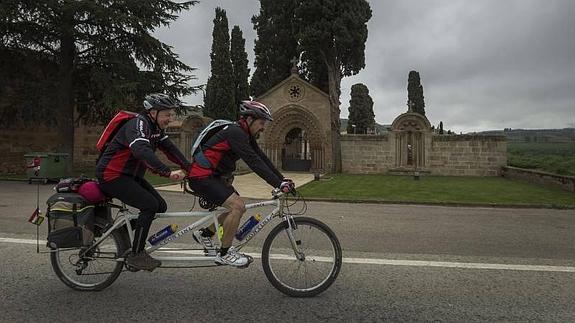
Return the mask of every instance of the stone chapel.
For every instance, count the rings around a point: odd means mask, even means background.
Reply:
[[[501,168],[507,164],[506,136],[482,135],[448,135],[435,133],[429,121],[424,115],[408,111],[396,117],[392,123],[390,131],[376,135],[371,134],[365,135],[341,134],[340,139],[342,155],[342,172],[347,173],[371,173],[412,174],[416,172],[423,174],[458,176],[497,176],[501,174]],[[330,127],[330,108],[328,95],[299,77],[297,73],[293,72],[290,76],[256,99],[270,107],[274,120],[265,131],[261,143],[262,148],[278,168],[287,171],[304,171],[324,173],[330,171],[332,163]]]

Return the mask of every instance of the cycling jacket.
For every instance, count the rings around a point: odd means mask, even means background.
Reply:
[[[126,122],[118,131],[118,132],[109,144],[98,161],[96,169],[96,175],[100,182],[105,182],[110,181],[124,175],[133,177],[142,178],[148,168],[153,172],[165,177],[169,177],[171,171],[169,167],[162,163],[155,154],[157,147],[167,156],[169,160],[180,166],[183,170],[189,170],[191,166],[190,162],[186,159],[176,146],[170,140],[163,130],[158,127],[147,115],[138,114],[136,117]]]
[[[194,156],[194,160],[208,161],[209,163],[195,161],[192,166],[189,176],[193,179],[195,178],[199,179],[214,176],[229,176],[236,168],[236,163],[240,158],[260,177],[273,187],[279,187],[282,181],[283,176],[261,150],[258,145],[254,137],[249,134],[248,126],[244,120],[240,120],[238,124],[231,124],[226,126],[211,137],[200,148],[200,156]]]

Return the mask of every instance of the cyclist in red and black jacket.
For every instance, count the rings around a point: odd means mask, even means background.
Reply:
[[[243,101],[240,105],[240,118],[237,123],[225,126],[206,141],[194,155],[194,160],[189,175],[190,179],[189,184],[193,190],[211,202],[225,207],[230,211],[222,215],[221,220],[224,230],[221,247],[217,255],[211,238],[216,232],[213,226],[194,232],[193,236],[197,242],[201,243],[209,254],[216,255],[216,263],[237,266],[245,266],[249,261],[248,257],[230,248],[234,235],[238,228],[240,219],[245,212],[245,204],[233,187],[228,179],[233,178],[232,174],[235,169],[236,162],[241,159],[258,175],[274,188],[279,188],[286,193],[294,188],[293,180],[285,179],[259,147],[256,140],[265,129],[266,122],[273,121],[270,111],[264,104],[254,101]]]
[[[97,163],[96,174],[101,190],[108,196],[116,198],[131,206],[139,209],[140,213],[135,225],[135,234],[131,253],[127,259],[127,263],[134,268],[152,271],[162,263],[148,255],[144,250],[150,227],[156,213],[163,213],[168,209],[165,201],[153,187],[143,178],[147,168],[161,176],[168,177],[174,180],[182,180],[186,175],[183,170],[173,171],[155,155],[155,149],[160,149],[170,160],[178,165],[187,172],[190,168],[191,164],[165,134],[165,130],[175,114],[175,109],[180,103],[164,94],[150,94],[145,97],[144,104],[145,110],[124,124],[107,146]]]

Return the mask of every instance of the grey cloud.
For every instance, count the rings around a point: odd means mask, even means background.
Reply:
[[[238,25],[242,29],[243,35],[246,40],[246,49],[249,61],[253,66],[253,50],[255,35],[251,21],[251,17],[259,11],[259,0],[245,0],[239,1],[229,0],[215,1],[207,0],[201,1],[186,12],[181,13],[179,18],[168,27],[159,29],[155,35],[162,41],[173,47],[175,51],[183,62],[198,69],[194,72],[198,80],[193,85],[205,84],[210,74],[210,56],[212,41],[213,20],[215,15],[215,8],[219,6],[226,10],[230,30],[234,25]],[[202,94],[185,98],[186,101],[192,104],[202,104]]]
[[[464,132],[503,128],[556,128],[573,126],[575,102],[575,43],[572,39],[575,32],[575,0],[486,0],[478,1],[456,0],[409,0],[405,1],[387,0],[377,1],[370,1],[374,15],[368,25],[369,35],[366,47],[366,68],[357,75],[342,79],[341,116],[347,118],[351,85],[360,82],[367,84],[375,103],[374,108],[377,122],[388,124],[399,114],[406,110],[407,76],[410,70],[420,71],[424,90],[427,115],[433,125],[443,121],[446,128]],[[253,73],[253,41],[256,35],[250,20],[259,10],[259,1],[206,0],[195,6],[169,28],[157,32],[161,40],[174,46],[176,51],[187,64],[197,67],[198,84],[205,83],[209,74],[209,58],[214,9],[218,5],[226,9],[230,26],[239,25],[244,33],[251,67]],[[201,96],[188,99],[193,103],[201,103]]]

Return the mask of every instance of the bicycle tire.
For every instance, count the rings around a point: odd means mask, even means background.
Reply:
[[[73,256],[79,258],[80,248],[70,249],[65,249],[61,251],[58,249],[52,249],[50,255],[52,267],[57,277],[66,285],[74,290],[83,291],[99,291],[104,289],[111,285],[119,276],[124,266],[124,262],[115,260],[120,257],[130,248],[128,235],[125,228],[115,229],[100,246],[107,247],[111,241],[115,248],[114,255],[110,258],[106,258],[106,262],[110,263],[111,270],[102,274],[102,280],[90,283],[80,282],[81,277],[89,275],[97,276],[97,274],[89,274],[77,273],[74,276],[73,269],[71,274],[69,269],[77,268],[79,266],[72,263]],[[108,222],[103,220],[97,219],[95,225],[95,231],[100,229],[103,233],[105,227],[108,226]],[[87,262],[86,268],[91,265],[94,265],[94,261],[100,257],[96,255],[92,260]],[[70,251],[70,255],[66,261],[64,252]],[[100,247],[96,254],[101,255]],[[64,268],[65,263],[70,268]]]
[[[285,237],[279,236],[289,228],[288,222],[284,221],[272,229],[264,242],[262,250],[262,264],[265,275],[273,286],[281,292],[292,297],[311,297],[320,294],[332,285],[339,274],[342,264],[342,254],[341,247],[336,235],[327,225],[320,221],[309,217],[296,217],[291,220],[294,227],[293,233],[300,248],[306,256],[303,260],[297,260],[286,233]],[[307,280],[304,287],[298,286],[299,282],[288,282],[288,277],[284,277],[280,272],[285,268],[297,265],[297,272],[304,267],[304,281],[308,279],[308,267],[324,263],[328,265],[320,265],[325,269],[317,283],[307,287]],[[309,238],[319,238],[318,233],[323,233],[323,245],[316,249],[306,246],[311,243]],[[317,233],[306,236],[306,227],[316,229]],[[289,255],[275,254],[270,251],[287,251]]]

